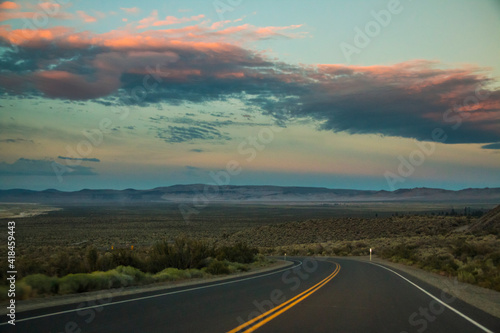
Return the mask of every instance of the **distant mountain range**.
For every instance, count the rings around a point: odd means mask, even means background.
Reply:
[[[127,189],[123,190],[96,190],[84,189],[79,191],[65,192],[52,189],[41,191],[36,191],[20,189],[0,190],[0,202],[39,203],[58,204],[99,203],[110,203],[115,202],[128,203],[161,202],[192,202],[203,203],[208,201],[213,202],[271,202],[275,203],[284,202],[301,202],[305,203],[320,202],[403,201],[477,202],[488,203],[500,203],[500,188],[466,189],[457,191],[429,188],[400,189],[393,191],[384,191],[333,189],[314,187],[249,186],[209,186],[201,184],[192,185],[177,185],[144,190]]]

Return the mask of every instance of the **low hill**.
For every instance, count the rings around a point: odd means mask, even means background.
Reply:
[[[469,231],[476,234],[493,234],[500,235],[500,205],[499,205],[480,218],[474,225],[470,227]]]
[[[381,191],[338,189],[311,187],[252,186],[223,186],[194,184],[192,185],[177,185],[146,190],[127,189],[123,190],[98,190],[84,189],[79,191],[65,192],[52,189],[41,191],[35,191],[20,189],[0,190],[0,202],[6,202],[59,204],[112,203],[171,202],[177,203],[184,202],[246,202],[275,203],[285,202],[308,203],[335,202],[379,202],[402,201],[425,202],[439,202],[496,203],[500,202],[500,188],[466,189],[457,191],[429,188],[400,189],[395,191]]]

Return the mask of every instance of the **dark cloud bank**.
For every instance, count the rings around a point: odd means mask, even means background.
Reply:
[[[14,47],[5,40],[1,43],[5,50],[0,57],[1,73],[0,86],[8,94],[27,97],[40,96],[72,100],[95,100],[110,105],[136,105],[143,106],[159,103],[179,105],[185,102],[199,103],[237,98],[247,105],[275,118],[279,125],[285,126],[289,120],[306,119],[316,122],[320,130],[358,134],[375,134],[429,141],[435,128],[442,128],[446,134],[445,143],[482,143],[484,149],[500,149],[500,90],[488,88],[493,81],[485,72],[477,68],[447,68],[436,62],[414,61],[387,66],[371,66],[367,67],[336,65],[299,66],[265,58],[255,51],[223,42],[205,43],[194,42],[176,43],[164,38],[161,43],[139,43],[117,46],[113,44],[92,45],[81,42],[76,44],[62,37],[37,42],[29,41]],[[216,124],[190,124],[162,126],[156,129],[157,137],[168,142],[182,142],[194,139],[227,139],[227,135],[220,131],[223,122]]]

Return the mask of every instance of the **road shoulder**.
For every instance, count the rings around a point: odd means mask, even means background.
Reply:
[[[447,290],[452,295],[473,306],[498,318],[500,318],[500,292],[457,281],[455,277],[448,277],[425,271],[419,268],[392,262],[380,258],[374,257],[371,262],[375,263],[382,264],[388,267],[394,268],[417,278],[433,286],[442,290]],[[368,256],[364,257],[345,257],[345,258],[367,262],[369,262]],[[458,292],[449,289],[449,285],[456,285]]]

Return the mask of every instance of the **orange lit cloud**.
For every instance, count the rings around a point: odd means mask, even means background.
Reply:
[[[253,40],[288,37],[300,38],[299,25],[283,27],[257,27],[247,24],[224,27],[231,22],[216,24],[203,23],[177,28],[137,32],[132,26],[129,30],[116,30],[105,33],[79,32],[67,27],[57,27],[27,31],[11,29],[8,25],[0,26],[0,39],[18,47],[2,54],[5,63],[12,64],[2,74],[0,85],[15,94],[36,92],[51,98],[86,100],[109,97],[119,103],[144,105],[156,103],[172,103],[218,101],[237,97],[245,104],[259,109],[284,124],[291,119],[304,118],[316,122],[321,130],[357,134],[376,134],[430,140],[434,128],[453,128],[448,133],[447,143],[487,143],[500,141],[500,91],[487,87],[492,81],[484,70],[471,66],[448,68],[438,62],[419,60],[384,66],[353,66],[333,64],[307,65],[289,64],[265,57],[263,53],[247,47]],[[165,23],[158,20],[158,12],[154,11],[139,23],[144,27],[201,20],[202,15],[185,18],[166,17]],[[144,89],[145,81],[150,88],[143,100],[118,97],[125,91]],[[17,52],[22,52],[27,61],[19,63]],[[485,91],[478,98],[478,86]]]
[[[26,9],[30,9],[32,11],[22,11],[19,4],[12,3],[7,1],[0,4],[0,9],[5,11],[0,11],[0,21],[20,19],[27,19],[31,23],[33,27],[27,27],[32,29],[43,28],[37,20],[40,20],[40,17],[69,20],[67,19],[73,19],[73,15],[69,13],[64,12],[60,4],[49,2],[41,2],[35,5],[31,4],[26,4]]]
[[[6,1],[1,3],[0,4],[0,9],[9,10],[15,9],[19,9],[20,7],[20,5],[10,1]]]

